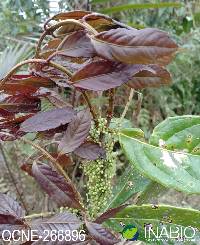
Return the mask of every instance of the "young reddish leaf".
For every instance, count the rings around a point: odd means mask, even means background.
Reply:
[[[56,94],[52,94],[46,97],[48,98],[48,99],[55,107],[60,108],[66,107],[70,107],[71,105],[64,100],[61,96],[55,93]]]
[[[14,117],[15,113],[16,112],[10,112],[1,108],[0,109],[0,117],[5,117],[3,118],[10,117]]]
[[[92,13],[88,15],[87,15],[82,18],[82,20],[86,22],[93,27],[96,31],[100,32],[107,31],[111,29],[114,29],[122,27],[126,27],[127,26],[122,23],[118,22],[108,16],[102,14],[96,13]]]
[[[118,243],[119,241],[116,236],[112,234],[109,230],[105,228],[101,225],[99,224],[86,221],[85,223],[88,230],[93,239],[99,243],[99,244],[104,245],[112,245]]]
[[[61,155],[60,155],[57,153],[51,153],[52,156],[56,159],[57,159],[58,163],[63,167],[68,167],[73,165],[73,162],[70,156],[71,155],[65,155],[67,154]]]
[[[116,208],[113,208],[108,210],[97,218],[94,222],[100,224],[104,222],[110,218],[116,217],[115,216],[115,215],[126,207],[128,205],[122,205]]]
[[[79,112],[78,112],[76,117],[74,117],[72,121],[69,124],[64,136],[61,141],[58,147],[59,152],[63,153],[68,153],[72,152],[76,149],[82,144],[89,134],[89,132],[91,125],[91,118],[90,111],[88,110],[83,110]]]
[[[65,73],[53,67],[46,65],[45,66],[43,65],[37,64],[31,67],[33,73],[37,75],[38,76],[42,77],[45,79],[49,79],[58,85],[62,85],[62,87],[69,87],[68,80],[69,80],[69,76]],[[86,62],[86,58],[78,58],[70,57],[60,54],[54,53],[56,54],[51,57],[49,57],[49,61],[50,60],[60,65],[61,65],[68,70],[73,73],[74,72],[81,68],[84,62]]]
[[[86,159],[91,160],[95,160],[99,158],[105,158],[106,153],[104,149],[96,143],[92,142],[87,142],[85,143],[84,143],[78,148],[74,151],[75,154],[80,157]]]
[[[30,163],[25,162],[20,165],[20,169],[22,170],[32,177],[33,177],[32,170],[32,164]]]
[[[87,58],[79,57],[70,57],[65,55],[59,54],[58,54],[54,56],[51,60],[61,65],[72,72],[73,73],[80,69],[84,64],[88,62],[88,59]]]
[[[34,95],[34,96],[43,97],[44,97],[50,101],[48,102],[51,102],[55,107],[60,108],[68,107],[72,107],[72,105],[67,102],[66,101],[59,93],[53,90],[46,88],[40,87],[37,91]]]
[[[145,65],[128,65],[120,63],[116,63],[108,61],[102,60],[98,60],[100,61],[95,61],[86,65],[80,70],[78,71],[72,76],[71,81],[73,82],[73,86],[77,88],[88,89],[88,90],[97,91],[102,91],[107,90],[111,88],[117,87],[131,80],[134,75],[144,70],[148,70],[152,71],[153,70],[149,67]]]
[[[52,136],[53,138],[55,134],[57,134],[65,132],[68,126],[68,124],[65,124],[53,129],[42,131],[37,133],[36,137],[39,139],[52,139]]]
[[[53,82],[48,78],[47,77],[45,78],[40,76],[26,75],[15,75],[11,77],[11,79],[7,82],[13,83],[17,83],[22,85],[26,85],[36,87],[36,88],[43,87],[51,88],[55,86]]]
[[[55,82],[60,81],[67,81],[69,77],[68,76],[68,75],[61,71],[57,69],[50,66],[46,65],[45,66],[40,64],[35,64],[31,66],[31,71],[37,76],[39,76],[45,79],[50,79],[54,84],[55,87]]]
[[[59,38],[55,38],[51,40],[43,47],[43,50],[56,50],[59,45],[62,41],[63,40]]]
[[[123,28],[118,28],[103,32],[102,32],[91,38],[92,42],[96,51],[100,56],[112,61],[116,61],[125,63],[130,64],[156,64],[165,65],[169,63],[172,59],[178,47],[175,42],[170,39],[168,34],[160,30],[152,28],[147,28],[140,30],[134,29],[130,30]]]
[[[74,57],[92,57],[95,55],[95,51],[90,39],[87,35],[86,31],[77,31],[66,37],[59,46],[58,49],[60,54],[69,56]]]
[[[53,16],[54,17],[50,19],[54,20],[58,20],[57,21],[61,20],[74,19],[78,20],[83,18],[86,14],[87,15],[92,13],[90,11],[76,10],[77,11],[72,11],[61,13],[58,14]]]
[[[38,182],[42,188],[59,206],[60,207],[70,207],[80,209],[82,209],[82,207],[77,196],[77,194],[74,188],[71,184],[71,183],[67,182],[64,177],[59,174],[54,170],[52,168],[45,164],[39,164],[33,163],[32,169],[32,173],[34,177]]]
[[[19,95],[15,95],[6,97],[0,104],[0,108],[9,112],[18,113],[27,113],[38,112],[40,109],[40,99],[36,97],[20,94]]]
[[[4,93],[13,95],[22,94],[29,95],[34,94],[37,90],[37,88],[33,86],[29,85],[26,85],[18,83],[9,82],[4,84],[1,87],[1,88],[4,92]]]
[[[75,115],[75,111],[71,108],[69,107],[65,107],[67,108],[58,108],[54,109],[44,112],[40,112],[36,114],[22,123],[20,129],[21,131],[26,132],[39,132],[47,130],[54,129],[62,125],[64,125],[70,122]]]
[[[46,59],[56,51],[59,45],[62,41],[63,40],[59,38],[55,38],[51,40],[43,47],[40,55],[45,59]]]
[[[154,72],[148,71],[142,71],[136,74],[131,80],[127,85],[132,88],[137,89],[142,89],[148,87],[157,87],[161,85],[165,85],[170,84],[171,80],[171,77],[169,72],[165,69],[157,65],[149,65],[149,67],[151,67]]]
[[[20,124],[33,115],[31,114],[23,116],[17,118],[11,117],[10,119],[10,117],[0,120],[0,139],[3,141],[12,141],[18,138],[23,136],[25,133],[20,131]]]
[[[49,21],[54,20],[58,20],[56,21],[62,20],[73,19],[77,20],[81,19],[86,15],[90,14],[92,12],[84,11],[71,11],[73,12],[69,12],[61,13],[56,15],[51,19],[49,19],[47,23],[45,25],[46,27],[46,25]],[[83,29],[81,26],[74,23],[69,23],[66,25],[62,26],[55,32],[56,36],[57,36],[70,33]]]

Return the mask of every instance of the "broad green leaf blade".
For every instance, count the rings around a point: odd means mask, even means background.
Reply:
[[[179,3],[171,2],[167,2],[165,3],[151,3],[135,4],[128,4],[116,6],[110,8],[102,9],[101,12],[106,13],[114,13],[118,12],[125,11],[132,9],[146,9],[155,8],[153,9],[161,8],[172,7],[177,8],[181,7],[181,4]]]
[[[171,223],[184,226],[189,226],[200,229],[200,211],[193,209],[181,208],[172,206],[164,205],[152,206],[154,205],[143,205],[139,206],[133,205],[125,208],[117,214],[115,218],[111,218],[111,220],[119,220],[119,218],[122,222],[129,219],[136,220],[142,225],[150,223],[153,221],[155,222],[170,223]]]
[[[194,155],[188,153],[180,152],[175,152],[161,148],[153,146],[122,134],[120,136],[120,143],[129,161],[140,171],[142,175],[146,176],[159,183],[169,188],[171,188],[190,194],[194,193],[199,194],[200,192],[200,170],[199,166],[200,162],[200,156]]]
[[[147,205],[137,206],[133,205],[127,207],[118,213],[115,217],[110,219],[107,223],[109,227],[118,232],[122,232],[123,228],[122,224],[126,225],[130,224],[134,225],[138,228],[139,234],[139,239],[147,242],[148,236],[147,234],[145,238],[145,228],[152,227],[152,230],[156,233],[158,227],[159,235],[163,227],[167,227],[166,228],[169,233],[170,228],[173,231],[177,231],[177,227],[182,228],[180,227],[187,228],[187,235],[191,234],[192,235],[195,228],[196,238],[195,244],[197,244],[200,238],[199,233],[196,229],[200,229],[200,211],[192,209],[173,207],[174,206],[163,205],[157,206]],[[153,245],[154,244],[163,244],[162,241],[154,241]],[[168,241],[167,245],[168,244],[174,244],[173,241]],[[166,239],[166,235],[160,238]],[[193,244],[191,241],[189,244]],[[150,236],[154,239],[155,237]],[[188,227],[192,227],[191,229]]]
[[[124,173],[117,181],[116,185],[114,185],[112,198],[110,200],[105,210],[107,210],[114,207],[117,207],[124,203],[129,199],[134,196],[134,194],[144,191],[152,181],[149,180],[142,176],[141,175],[138,171],[133,168],[133,166],[128,166]]]
[[[122,130],[121,128],[121,133],[130,137],[139,138],[144,138],[144,133],[141,129],[137,128],[123,128]]]
[[[134,204],[140,205],[149,203],[153,202],[154,204],[155,197],[157,201],[158,196],[159,196],[167,192],[168,189],[162,185],[156,182],[152,181],[150,181],[150,182],[145,188],[140,195],[136,203]]]
[[[173,150],[183,150],[191,153],[194,154],[200,155],[200,116],[186,115],[184,116],[170,117],[156,126],[150,138],[150,143],[157,146],[161,145],[168,149]]]

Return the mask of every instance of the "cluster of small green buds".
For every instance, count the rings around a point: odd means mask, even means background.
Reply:
[[[107,122],[105,118],[100,118],[98,121],[99,125],[98,129],[93,126],[90,132],[90,137],[98,143],[101,144],[100,140],[100,136],[103,135],[103,142],[103,146],[106,151],[106,157],[103,159],[99,159],[92,161],[85,162],[83,167],[85,175],[87,176],[87,181],[86,185],[87,189],[87,198],[89,209],[89,215],[94,219],[98,214],[106,205],[109,198],[112,193],[112,180],[115,173],[116,154],[113,152],[114,140],[114,136],[110,130],[107,126]]]

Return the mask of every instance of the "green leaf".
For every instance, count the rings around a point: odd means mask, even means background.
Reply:
[[[180,3],[170,2],[167,2],[163,3],[151,3],[135,4],[128,4],[116,6],[100,10],[102,11],[100,12],[107,13],[114,13],[118,12],[125,11],[132,9],[148,9],[152,8],[156,9],[159,8],[174,7],[178,8],[182,6]]]
[[[183,150],[189,152],[193,154],[200,155],[200,116],[195,116],[188,115],[184,116],[170,117],[156,126],[150,138],[150,143],[156,146],[158,146],[161,144],[166,148],[170,150]]]
[[[119,177],[120,178],[116,181],[116,185],[114,185],[112,196],[105,210],[107,210],[114,207],[117,207],[124,203],[129,199],[135,194],[139,192],[143,192],[149,185],[152,181],[149,180],[145,178],[136,170],[131,166],[128,166],[123,175]]]
[[[126,156],[130,162],[132,164],[139,170],[142,175],[146,176],[155,181],[169,188],[173,188],[180,191],[190,194],[194,193],[199,194],[200,192],[200,170],[199,166],[200,162],[200,156],[194,155],[188,153],[180,152],[176,152],[157,147],[151,145],[125,135],[121,134],[120,137],[120,143],[124,151]]]
[[[200,211],[192,209],[173,207],[174,206],[163,205],[155,206],[151,205],[147,205],[137,206],[133,205],[127,207],[121,211],[113,218],[106,222],[109,227],[118,232],[122,232],[123,228],[122,223],[125,225],[131,224],[137,226],[139,233],[139,240],[147,241],[147,237],[145,240],[145,227],[152,227],[153,231],[156,232],[157,226],[159,231],[165,226],[168,232],[170,228],[175,231],[176,231],[178,227],[182,226],[186,228],[187,226],[187,234],[193,234],[193,229],[200,229]],[[153,244],[162,244],[164,243],[155,240]],[[200,238],[199,234],[196,230],[198,236],[198,240]],[[166,239],[166,236],[162,237],[162,238]],[[173,242],[169,242],[171,243],[166,244],[173,244]],[[189,226],[194,228],[190,229]],[[193,243],[188,243],[191,244]]]
[[[144,138],[144,133],[141,129],[137,128],[123,128],[120,132],[125,135],[130,136],[128,137],[140,138]]]

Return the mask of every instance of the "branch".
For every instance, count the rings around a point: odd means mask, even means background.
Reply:
[[[50,155],[47,151],[38,145],[33,142],[29,140],[24,138],[21,138],[19,139],[26,143],[30,145],[42,153],[52,164],[61,175],[66,179],[69,184],[71,184],[71,186],[79,198],[80,202],[83,203],[82,201],[82,197],[81,197],[79,192],[78,192],[74,186],[74,185],[71,180],[63,169],[60,165],[56,160],[55,158]]]
[[[30,145],[42,153],[53,165],[58,171],[61,175],[63,175],[67,181],[71,182],[70,178],[69,178],[65,172],[59,164],[55,159],[55,158],[50,155],[52,154],[50,154],[44,149],[38,145],[33,142],[29,140],[24,138],[21,138],[19,139],[26,143]]]
[[[12,74],[13,76],[21,66],[32,63],[40,63],[46,65],[48,65],[57,69],[68,75],[70,78],[72,75],[72,73],[64,67],[52,61],[50,61],[42,59],[28,59],[30,60],[26,60],[22,62],[21,62],[12,68],[8,74],[2,79],[0,83],[0,87],[6,83],[11,76],[12,78]]]
[[[46,213],[33,214],[23,217],[26,219],[43,218],[44,218],[52,215],[56,213],[53,212],[44,212]]]
[[[49,61],[48,64],[53,67],[61,71],[66,74],[70,77],[72,77],[73,74],[67,69],[64,67],[52,61]]]
[[[42,44],[43,41],[46,36],[51,34],[57,29],[60,27],[70,24],[75,24],[85,29],[87,29],[88,32],[93,34],[97,34],[96,30],[93,27],[86,23],[81,23],[80,21],[73,19],[69,19],[62,21],[59,22],[54,25],[53,25],[48,28],[47,29],[47,24],[51,19],[46,22],[45,25],[45,30],[42,34],[39,40],[37,45],[36,50],[35,58],[39,58],[40,57],[40,53]]]
[[[0,87],[5,84],[10,77],[12,77],[21,66],[32,63],[39,63],[46,64],[47,62],[46,60],[42,59],[30,59],[23,61],[18,64],[12,68],[6,76],[2,79],[0,83]]]
[[[122,121],[126,115],[127,112],[131,103],[134,93],[134,89],[131,88],[128,100],[125,107],[120,119],[121,123]]]
[[[98,124],[97,115],[94,109],[93,108],[89,98],[87,94],[84,90],[81,90],[83,96],[89,107],[91,113],[93,117],[96,127],[98,127]]]
[[[109,103],[107,115],[107,127],[109,127],[111,120],[113,116],[114,106],[115,93],[115,89],[110,89],[109,92]]]

